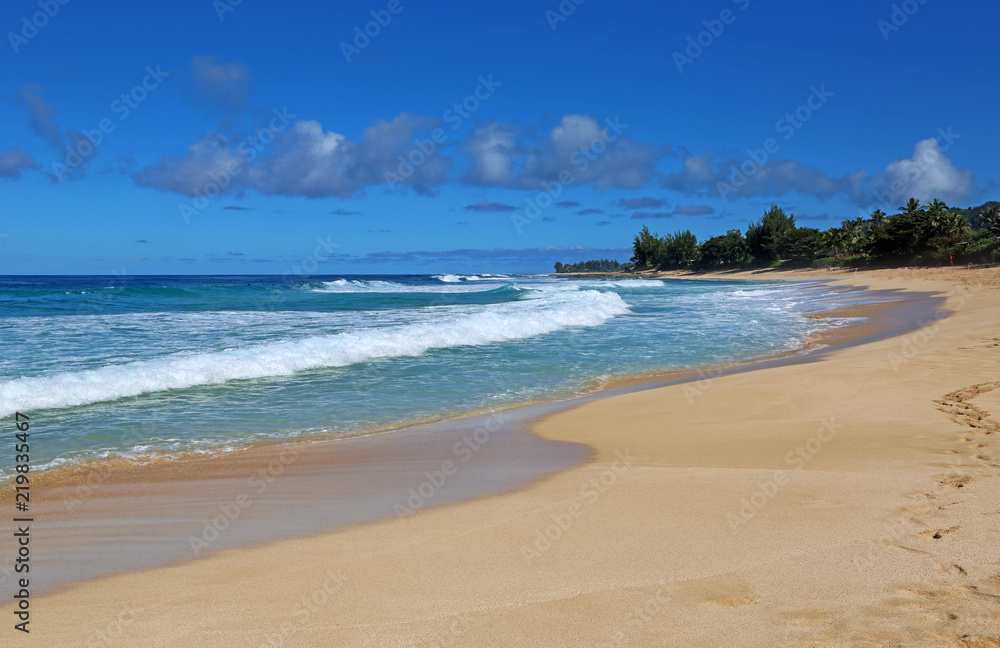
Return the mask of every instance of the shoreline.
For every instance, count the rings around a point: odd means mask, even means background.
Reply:
[[[213,611],[201,613],[209,645],[230,645],[239,635],[235,622],[263,636],[279,632],[302,645],[328,645],[330,632],[346,643],[360,643],[378,627],[379,645],[406,646],[417,636],[454,638],[453,622],[460,622],[462,636],[476,646],[494,637],[531,637],[521,645],[551,645],[559,635],[545,635],[543,618],[568,620],[574,635],[596,644],[611,631],[627,632],[641,645],[660,645],[663,637],[713,636],[713,629],[746,622],[756,633],[741,645],[777,645],[773,640],[795,633],[841,631],[826,594],[809,598],[814,608],[791,619],[777,610],[796,607],[770,586],[764,563],[800,564],[801,556],[827,551],[821,577],[843,589],[841,553],[859,539],[869,549],[881,512],[897,509],[900,488],[917,488],[936,468],[922,465],[929,458],[937,464],[951,456],[932,451],[937,420],[912,422],[920,433],[904,428],[876,433],[853,422],[858,415],[889,409],[905,418],[913,391],[941,398],[940,370],[914,388],[878,381],[896,397],[863,390],[886,362],[879,353],[899,353],[899,336],[829,351],[822,362],[794,363],[711,377],[691,402],[679,384],[595,398],[534,422],[531,432],[549,441],[589,445],[595,452],[590,462],[531,483],[527,488],[424,511],[402,523],[392,520],[219,553],[196,562],[80,583],[38,600],[40,626],[67,643],[73,632],[110,619],[123,603],[117,589],[135,593],[136,628],[146,628],[193,605],[217,605],[250,569],[262,579],[278,578],[281,586],[254,594],[254,615],[229,620]],[[734,538],[723,523],[764,474],[770,475],[796,440],[819,438],[821,421],[835,402],[818,409],[809,403],[829,402],[831,379],[835,393],[852,392],[856,407],[837,411],[847,419],[836,434],[853,442],[812,456],[808,471],[795,472],[783,498],[772,498],[749,519],[744,535]],[[308,565],[343,569],[345,586],[337,605],[325,606],[281,632],[288,601],[316,590]],[[958,334],[929,336],[916,356],[904,358],[920,375],[937,347],[958,335],[975,338],[982,327],[967,309],[941,321]],[[903,559],[879,550],[879,561],[855,580],[873,588],[888,581]],[[522,549],[532,549],[533,532],[549,528],[555,519],[569,520],[554,545],[527,560]],[[184,603],[155,604],[159,589],[183,582],[194,590]],[[690,631],[671,624],[660,595],[683,609]],[[580,488],[588,477],[612,482],[592,500]],[[978,311],[1000,312],[996,294],[983,294]],[[963,559],[963,571],[981,579],[980,566]],[[624,623],[637,609],[654,621]],[[985,479],[960,485],[969,490],[948,492],[972,493]],[[734,422],[742,420],[738,443],[732,435]],[[945,548],[962,535],[948,530]],[[60,609],[59,619],[41,612],[47,607]],[[817,572],[816,565],[799,573],[798,580]],[[935,411],[931,398],[918,414]],[[975,616],[962,617],[965,631]],[[975,605],[960,596],[955,605]],[[792,391],[796,401],[777,395]]]
[[[542,419],[600,399],[774,367],[819,361],[829,352],[911,331],[914,319],[931,320],[941,304],[931,293],[900,294],[885,290],[867,291],[872,300],[806,316],[817,319],[865,319],[821,331],[801,348],[744,361],[612,379],[597,388],[564,398],[517,405],[494,412],[464,414],[438,421],[401,426],[362,435],[255,444],[234,452],[204,456],[182,455],[144,464],[114,459],[42,472],[33,483],[40,505],[37,516],[56,529],[40,541],[41,567],[61,577],[37,588],[43,594],[58,592],[77,583],[129,571],[176,565],[224,551],[322,533],[520,490],[563,471],[586,464],[594,452],[590,447],[549,444],[529,432]],[[469,446],[448,456],[446,446],[457,442],[459,432],[479,430],[487,442],[495,434],[490,453]],[[430,482],[420,476],[440,472],[441,456],[452,457],[457,478],[430,484],[429,497],[406,495]],[[322,511],[330,490],[349,492],[354,501],[332,518]],[[130,537],[145,535],[140,554],[121,561],[121,546],[140,547]],[[381,467],[403,463],[412,465],[389,474]],[[527,456],[535,460],[510,471],[511,464]],[[504,479],[490,479],[489,472],[504,467]],[[494,451],[497,447],[518,446],[517,454]],[[381,486],[373,490],[364,481],[378,478]],[[296,503],[290,513],[284,502],[292,496]],[[350,477],[337,474],[350,462]],[[186,538],[187,547],[179,547],[177,537]],[[89,524],[104,530],[92,535]],[[325,489],[315,487],[320,479]]]
[[[73,459],[55,466],[37,469],[35,483],[47,488],[71,485],[82,474],[97,472],[125,482],[148,479],[136,473],[158,472],[163,466],[202,465],[249,453],[266,453],[285,448],[338,442],[431,427],[528,408],[565,404],[569,406],[576,401],[617,393],[624,386],[645,385],[649,388],[673,383],[701,373],[737,370],[762,363],[779,362],[792,357],[824,351],[832,343],[834,349],[845,342],[850,343],[854,336],[850,333],[859,324],[854,323],[846,327],[829,328],[806,340],[803,347],[719,364],[707,364],[678,369],[610,377],[594,387],[582,387],[578,390],[505,405],[499,409],[462,411],[439,416],[400,421],[375,428],[354,431],[342,434],[318,434],[300,437],[274,438],[241,443],[234,448],[223,447],[203,449],[194,448],[169,452],[154,451],[140,459],[117,455],[101,458]],[[871,295],[881,291],[883,299],[805,314],[806,318],[819,320],[865,318],[890,299],[887,291],[867,290]],[[658,273],[655,279],[704,279],[703,275]],[[816,282],[816,278],[800,279],[780,279],[757,278],[748,280],[768,282]],[[13,474],[0,481],[0,494],[13,486]],[[737,282],[749,279],[720,276],[711,279]],[[895,332],[883,331],[872,337],[904,333],[905,326]],[[597,276],[602,273],[577,273]],[[825,284],[830,278],[821,276]],[[881,329],[888,329],[883,321]]]
[[[885,291],[869,291],[874,300],[808,316],[816,318],[865,318],[840,327],[822,330],[802,348],[749,360],[611,380],[596,389],[557,400],[520,405],[493,412],[465,414],[439,421],[394,428],[362,435],[258,444],[231,453],[173,458],[142,464],[119,459],[45,473],[33,483],[40,501],[60,503],[38,508],[39,518],[56,529],[41,540],[42,568],[61,577],[37,588],[43,595],[117,573],[179,564],[221,551],[335,531],[354,525],[400,518],[399,506],[412,513],[521,490],[560,472],[586,464],[594,451],[586,446],[554,448],[529,432],[533,425],[544,418],[603,398],[790,364],[816,362],[835,350],[906,332],[916,316],[930,320],[941,304],[930,293],[903,296]],[[486,430],[485,439],[494,434],[493,448],[474,457],[445,450],[463,431]],[[457,477],[439,486],[431,482],[430,496],[404,496],[430,482],[420,476],[438,473],[443,455],[455,460]],[[323,511],[330,490],[350,492],[352,501],[333,517]],[[145,536],[139,554],[123,562],[118,547],[138,545],[128,538]],[[506,469],[503,479],[490,479],[490,470]],[[521,447],[515,455],[497,450],[507,446]],[[364,480],[377,480],[380,487],[372,489]],[[517,471],[508,470],[514,461],[522,462]],[[93,535],[88,524],[104,530]],[[317,479],[325,483],[325,491],[316,487]],[[388,473],[382,466],[396,466]]]

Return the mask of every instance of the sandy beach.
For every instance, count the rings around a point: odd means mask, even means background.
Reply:
[[[710,371],[690,382],[594,399],[534,422],[530,431],[547,441],[581,444],[590,448],[590,460],[514,491],[324,533],[214,553],[200,560],[86,581],[32,600],[32,634],[21,642],[49,646],[360,646],[395,648],[446,646],[1000,646],[1000,447],[1000,290],[1000,271],[944,269],[841,272],[813,271],[722,274],[723,279],[818,279],[871,288],[943,295],[948,316],[931,318],[904,335],[834,350],[815,362],[781,364],[721,375]],[[9,622],[15,607],[7,602],[0,610]]]

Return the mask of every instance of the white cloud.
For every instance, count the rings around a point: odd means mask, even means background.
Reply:
[[[494,185],[506,185],[513,176],[513,159],[515,152],[515,134],[512,129],[496,124],[490,124],[475,131],[467,147],[474,160],[473,166],[469,173],[469,180],[475,184]]]
[[[395,174],[396,183],[410,186],[420,193],[428,193],[446,181],[449,159],[441,153],[416,156],[420,151],[413,142],[420,139],[419,134],[436,127],[436,120],[403,113],[391,121],[380,120],[362,132],[360,140],[356,142],[339,133],[325,130],[317,120],[295,120],[287,130],[271,131],[273,143],[265,145],[259,137],[232,143],[220,137],[207,138],[194,143],[181,158],[165,156],[155,165],[142,170],[134,177],[137,184],[193,196],[201,195],[225,182],[223,192],[254,190],[267,194],[295,195],[315,198],[328,196],[351,197],[374,185],[386,184],[386,174]],[[401,168],[400,155],[405,159],[422,160],[419,164]],[[227,168],[239,170],[226,173]]]
[[[438,151],[428,155],[421,152],[413,142],[437,125],[436,120],[402,113],[391,121],[380,120],[363,131],[360,140],[355,142],[340,134],[324,130],[318,121],[297,121],[289,134],[278,137],[273,154],[264,157],[250,174],[251,187],[265,193],[318,197],[331,196],[349,197],[362,191],[367,187],[387,183],[387,173],[392,177],[394,183],[408,185],[420,193],[429,193],[446,180],[449,159]],[[415,162],[405,165],[399,158]]]
[[[887,165],[882,175],[880,184],[883,191],[901,199],[911,197],[924,201],[939,198],[948,202],[965,200],[970,195],[975,183],[974,173],[970,170],[960,170],[944,155],[937,138],[929,138],[916,143],[911,157],[894,161]]]
[[[316,120],[297,120],[288,129],[275,133],[273,142],[254,153],[252,161],[242,154],[237,143],[228,143],[215,136],[195,142],[181,157],[164,156],[155,164],[134,175],[138,184],[193,196],[202,195],[210,185],[220,185],[219,174],[228,166],[239,165],[239,172],[228,177],[224,192],[255,190],[262,193],[318,197],[333,196],[350,197],[380,183],[390,189],[402,184],[426,195],[457,177],[448,174],[454,161],[445,151],[448,141],[434,143],[427,135],[440,124],[436,119],[402,113],[390,121],[380,120],[364,130],[357,141],[325,128]],[[543,182],[553,182],[565,169],[573,173],[573,182],[603,190],[613,188],[636,188],[648,182],[664,149],[638,142],[612,131],[614,123],[604,125],[587,116],[567,115],[551,132],[548,139],[538,143],[531,130],[520,126],[488,124],[476,130],[461,148],[471,156],[472,164],[463,177],[466,183],[538,190]]]
[[[622,133],[615,120],[602,123],[587,115],[570,114],[564,116],[545,139],[538,137],[532,129],[517,125],[488,124],[474,132],[468,147],[474,162],[464,180],[470,184],[505,186],[513,188],[538,190],[543,182],[555,182],[563,171],[571,172],[574,184],[589,184],[600,191],[613,188],[634,189],[643,186],[652,176],[655,166],[664,153],[664,149],[631,139]]]
[[[791,193],[820,197],[844,196],[860,205],[901,200],[913,196],[923,201],[940,198],[948,202],[959,202],[969,197],[976,181],[972,170],[958,170],[945,155],[936,138],[918,141],[911,157],[890,162],[881,174],[872,175],[861,169],[838,176],[829,174],[811,165],[784,157],[774,158],[758,163],[745,156],[726,154],[685,155],[682,170],[663,175],[662,187],[690,195],[732,197],[762,197],[775,198]]]
[[[713,196],[725,198],[762,196],[773,197],[782,196],[792,192],[825,197],[848,191],[850,185],[849,176],[833,177],[814,167],[788,158],[775,158],[759,163],[748,158],[731,155],[703,155],[687,154],[684,159],[682,170],[664,175],[662,187],[690,195]]]
[[[150,187],[194,197],[202,195],[209,186],[221,187],[225,190],[235,189],[239,180],[239,174],[233,171],[237,169],[242,172],[246,157],[232,148],[227,140],[219,135],[196,141],[181,158],[163,156],[157,165],[142,170],[134,177],[137,185]]]

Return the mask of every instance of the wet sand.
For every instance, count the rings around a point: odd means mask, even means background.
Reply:
[[[424,509],[519,489],[542,477],[584,463],[593,452],[581,444],[542,440],[526,431],[525,422],[545,409],[537,411],[510,411],[367,436],[320,442],[274,445],[211,458],[174,460],[144,465],[103,463],[60,476],[56,485],[34,489],[36,591],[43,594],[76,581],[201,558],[219,550],[290,538],[382,519],[403,519]]]

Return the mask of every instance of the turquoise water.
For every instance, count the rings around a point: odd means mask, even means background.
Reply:
[[[865,298],[862,294],[837,292],[820,284],[776,284],[654,280],[587,280],[515,275],[329,276],[298,284],[278,276],[0,277],[0,418],[11,422],[15,410],[31,415],[35,468],[117,455],[138,459],[164,452],[228,450],[266,439],[357,434],[413,422],[572,396],[613,379],[712,364],[736,362],[796,349],[820,327],[842,324],[805,318],[803,314]]]

